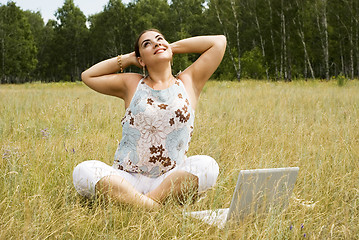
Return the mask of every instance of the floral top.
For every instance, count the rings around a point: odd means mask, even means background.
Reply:
[[[129,106],[126,110],[125,115],[121,121],[123,130],[122,134],[122,138],[115,154],[114,167],[129,172],[133,172],[140,173],[149,177],[157,177],[173,168],[184,160],[192,136],[194,120],[194,112],[189,101],[189,99],[182,81],[176,79],[175,83],[169,88],[162,90],[155,90],[148,86],[142,79],[139,83],[135,93]]]

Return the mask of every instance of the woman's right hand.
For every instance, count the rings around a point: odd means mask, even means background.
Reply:
[[[131,52],[131,53],[124,55],[122,55],[122,58],[127,58],[130,63],[130,65],[133,65],[141,69],[142,69],[142,67],[138,61],[137,56],[136,58],[135,52]]]

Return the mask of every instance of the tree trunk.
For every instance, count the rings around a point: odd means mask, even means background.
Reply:
[[[356,55],[356,59],[357,67],[356,65],[357,70],[356,77],[359,78],[359,23],[357,19],[356,21],[356,25],[355,36]]]
[[[344,59],[343,48],[341,40],[340,43],[340,50],[341,66],[341,74],[345,75],[345,66]]]
[[[219,22],[222,27],[223,31],[223,34],[226,36],[227,40],[227,49],[229,53],[230,58],[236,73],[237,80],[240,81],[241,77],[241,71],[240,58],[237,60],[239,61],[238,68],[231,50],[232,49],[232,45],[229,37],[228,32],[226,29],[225,25],[224,25],[222,20],[220,16],[216,0],[214,3],[214,5],[216,12],[217,18]]]
[[[354,22],[354,18],[352,10],[351,12],[351,21],[349,34],[350,46],[350,74],[352,81],[354,78],[354,53],[353,36],[353,27],[355,23]],[[351,9],[354,10],[353,2],[351,2]]]
[[[240,81],[241,77],[241,62],[240,58],[241,54],[240,43],[239,26],[239,22],[236,11],[235,10],[234,0],[231,0],[231,6],[232,10],[236,25],[236,41],[237,45],[238,61],[238,67],[237,76],[237,80]]]
[[[262,35],[260,26],[257,15],[256,10],[255,13],[255,21],[256,25],[259,35],[261,47],[262,53],[263,58],[265,62],[265,66],[266,76],[267,80],[269,80],[269,76],[267,64],[266,59],[265,49],[264,42]]]
[[[0,82],[0,83],[4,83],[2,82],[5,81],[5,42],[4,37],[3,35],[1,43],[2,45],[2,76]]]
[[[317,19],[317,23],[319,31],[320,32],[322,36],[320,37],[321,39],[323,53],[324,57],[324,61],[325,77],[328,82],[329,80],[329,52],[328,33],[327,14],[327,0],[319,0],[322,4],[322,6],[320,6],[322,13],[321,15],[319,10],[317,5],[316,4]]]
[[[298,32],[298,36],[299,34],[303,47],[304,52],[304,56],[305,62],[304,60],[305,68],[305,72],[306,70],[308,65],[311,75],[312,78],[314,81],[315,77],[314,72],[311,64],[310,59],[308,54],[305,40],[304,33],[301,27],[299,27]]]
[[[359,11],[359,4],[357,0],[355,3],[354,10],[355,16],[354,14],[355,28],[355,41],[356,61],[356,77],[359,78]]]
[[[281,62],[281,72],[284,73],[284,80],[287,81],[288,81],[287,62],[287,51],[286,26],[284,11],[284,7],[283,0],[281,0],[281,40],[282,45]]]
[[[270,32],[271,42],[273,50],[274,59],[275,73],[275,80],[279,79],[278,78],[278,68],[277,63],[278,65],[277,58],[277,54],[274,42],[274,37],[272,25],[273,25],[273,15],[271,3],[271,0],[267,0],[269,8],[270,14],[269,13],[270,19]]]
[[[303,21],[304,17],[302,16],[301,15],[299,19],[298,17],[298,29],[297,31],[300,38],[303,46],[304,56],[304,70],[305,80],[307,80],[308,74],[308,66],[311,76],[311,77],[314,81],[315,77],[314,72],[312,66],[307,49],[306,40],[305,42],[305,37],[303,29],[304,29],[304,25]],[[296,0],[296,7],[299,9],[301,6],[301,2],[300,4],[298,0]],[[293,20],[294,25],[295,25],[295,21]],[[301,9],[301,11],[306,11],[302,9]]]
[[[354,77],[354,62],[353,53],[354,55],[353,48],[354,48],[353,43],[353,37],[352,33],[353,29],[351,24],[349,36],[350,46],[350,77],[353,81]],[[352,23],[353,25],[353,22]]]
[[[291,57],[291,51],[287,50],[287,64],[286,62],[287,66],[287,81],[290,82],[292,81],[292,70],[291,66],[292,68]],[[288,37],[287,42],[290,42],[290,36],[288,33]]]

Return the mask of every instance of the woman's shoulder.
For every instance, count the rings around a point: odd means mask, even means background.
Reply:
[[[190,74],[184,70],[182,73],[182,71],[177,74],[176,77],[176,78],[182,82],[186,89],[190,89],[192,90],[194,86],[193,84],[193,80]]]
[[[138,73],[122,73],[124,77],[125,80],[127,81],[131,80],[135,80],[140,81],[143,77],[144,76]]]
[[[128,89],[135,89],[143,77],[141,74],[135,73],[123,73],[123,80]]]
[[[126,90],[123,98],[122,98],[125,102],[125,107],[126,109],[129,105],[136,91],[137,87],[139,83],[143,77],[141,74],[135,73],[123,73],[122,76],[124,82],[126,87]]]
[[[193,109],[195,109],[197,103],[198,97],[196,94],[195,87],[193,83],[193,81],[190,75],[186,71],[180,72],[180,73],[176,75],[176,78],[180,80],[183,84],[186,91],[190,99],[191,104]]]

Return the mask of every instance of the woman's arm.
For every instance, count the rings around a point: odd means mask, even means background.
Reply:
[[[190,81],[195,94],[196,99],[199,97],[200,93],[206,82],[218,67],[223,57],[225,51],[226,45],[226,38],[222,34],[217,36],[202,36],[185,39],[172,43],[171,47],[174,54],[189,53],[201,53],[201,56],[190,66],[180,75],[186,81]]]
[[[105,94],[119,97],[123,99],[126,97],[126,90],[127,88],[125,79],[138,78],[138,74],[129,73],[125,73],[119,74],[116,72],[120,71],[120,66],[117,57],[114,57],[109,59],[105,60],[94,65],[82,73],[81,77],[83,82],[88,86],[94,90],[101,93]],[[122,55],[121,60],[122,70],[131,65],[139,65],[135,56],[134,52],[128,54]]]

